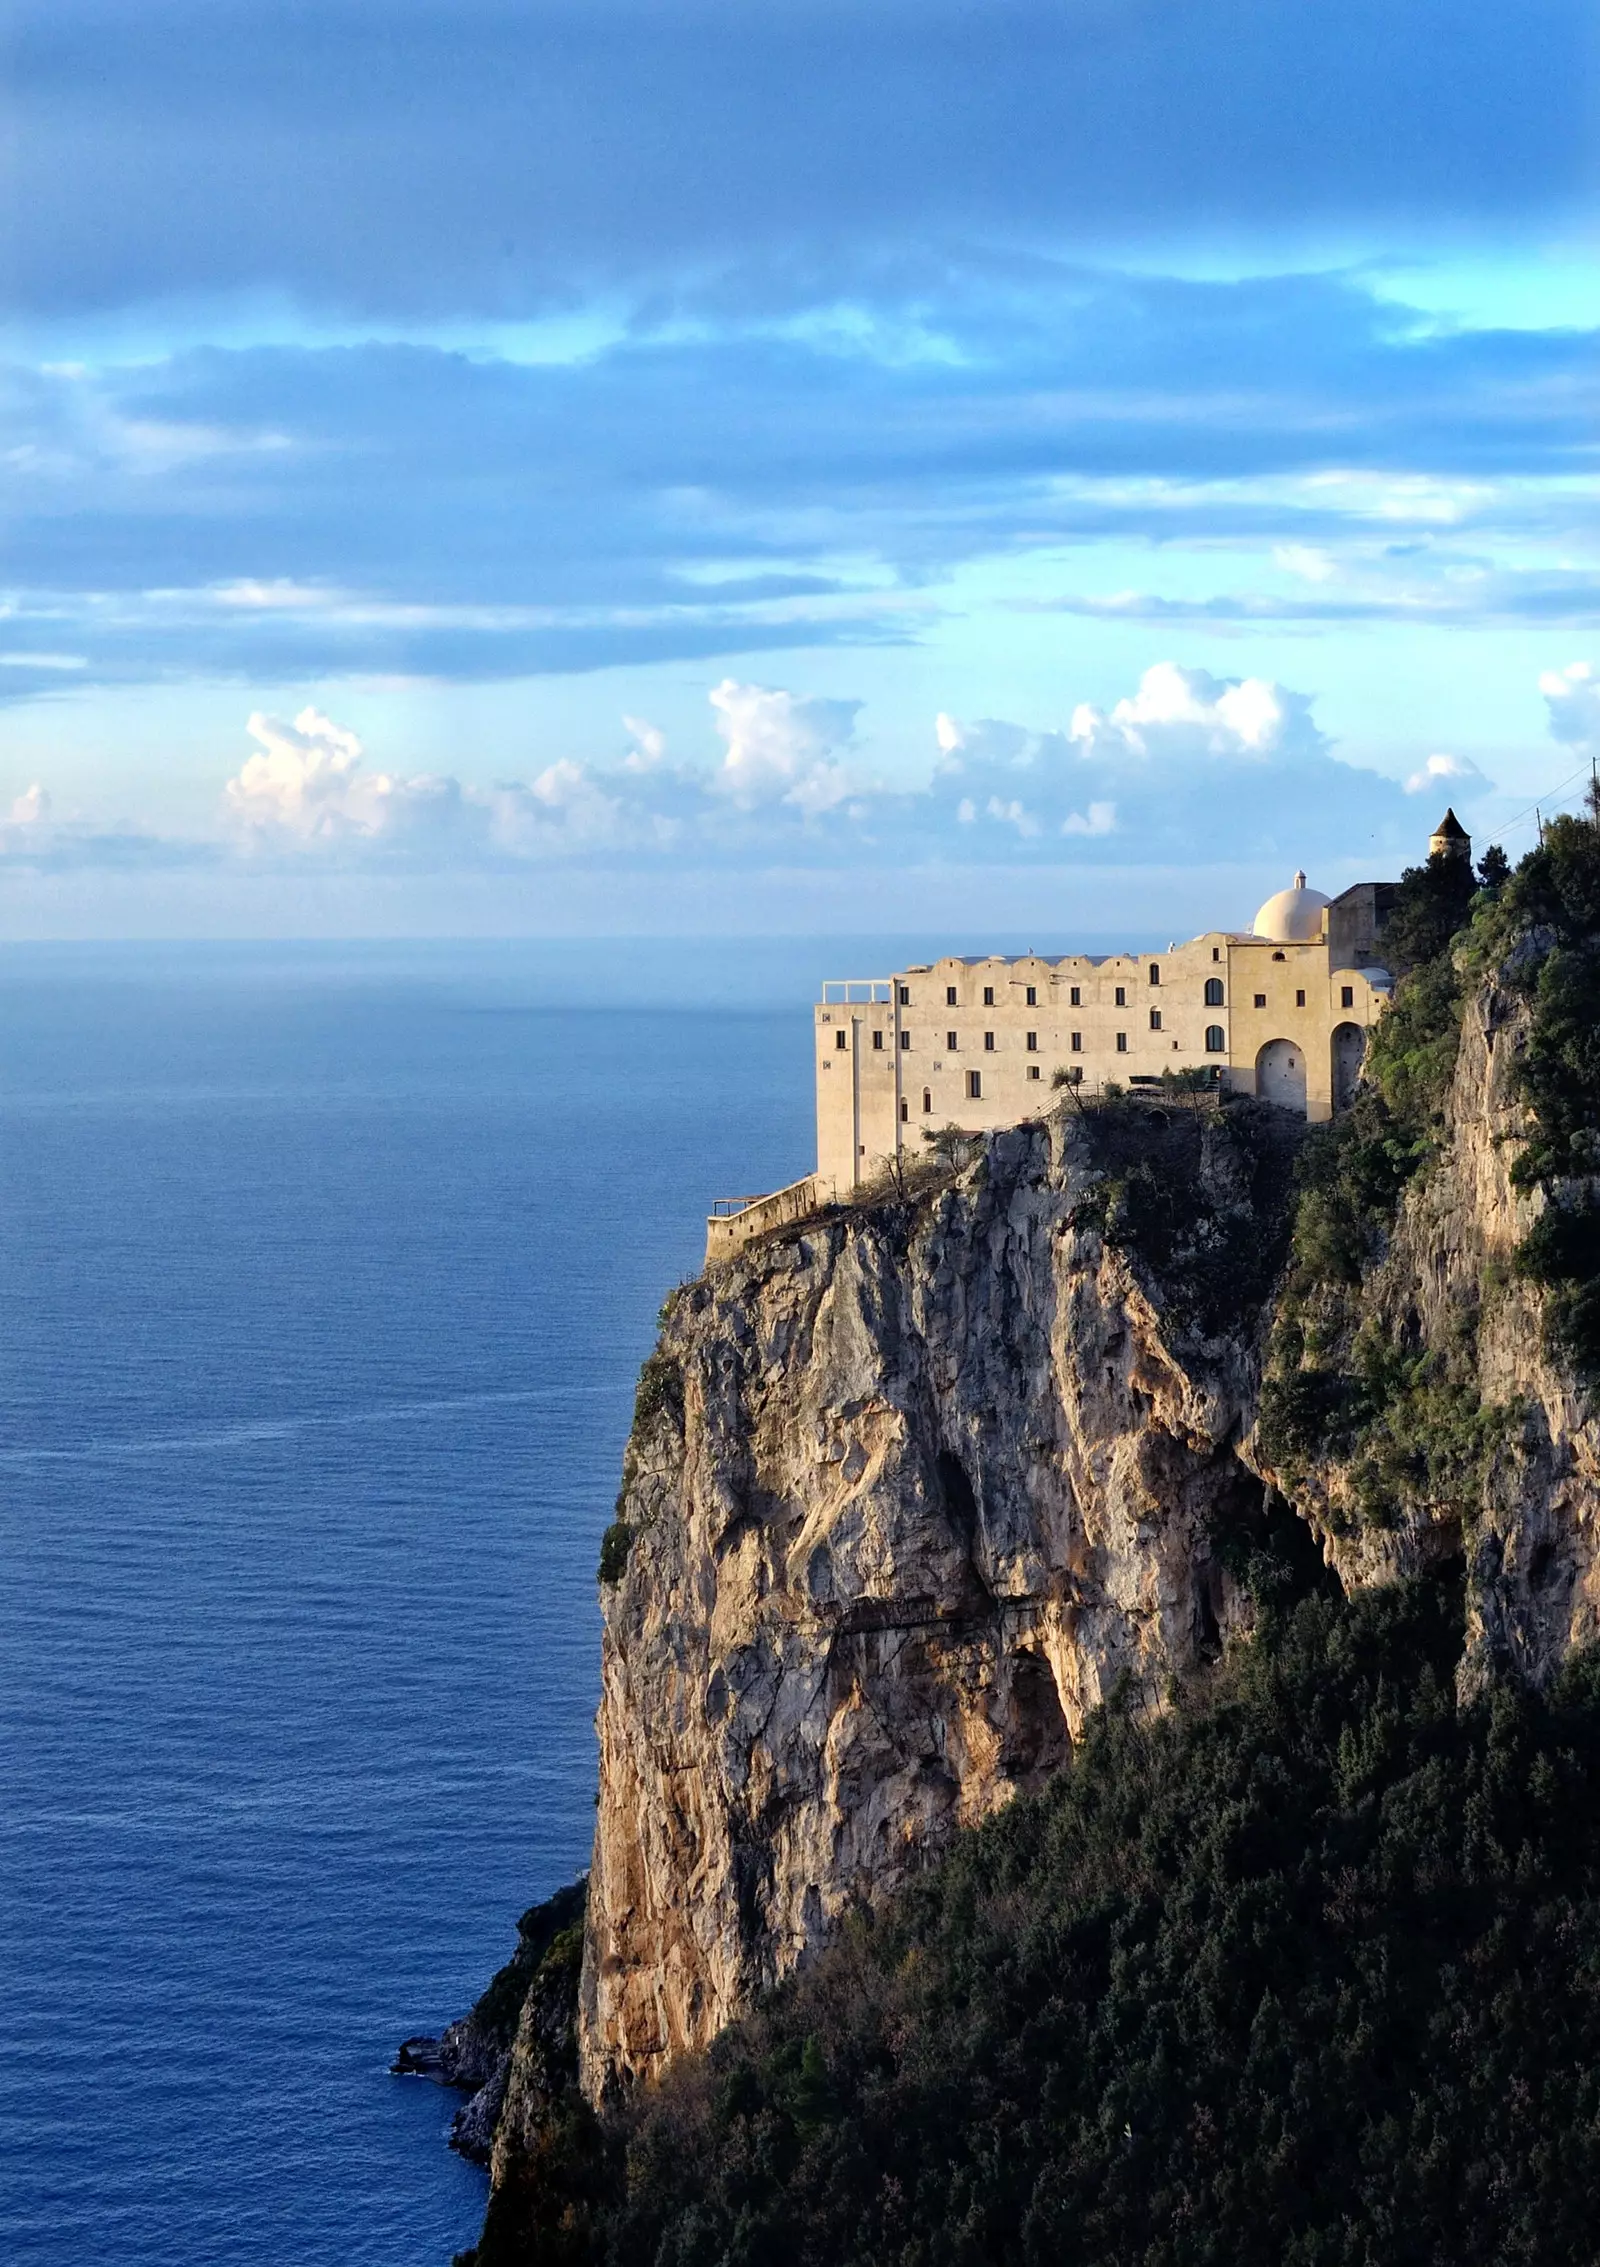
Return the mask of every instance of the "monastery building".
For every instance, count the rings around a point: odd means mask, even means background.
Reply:
[[[1358,883],[1331,899],[1308,885],[1304,872],[1260,907],[1250,931],[1213,931],[1162,952],[1092,956],[948,957],[875,979],[828,982],[815,1012],[816,1176],[770,1198],[728,1201],[726,1216],[711,1221],[708,1256],[721,1256],[760,1231],[874,1180],[897,1154],[923,1151],[922,1132],[954,1125],[970,1132],[1007,1127],[1051,1108],[1054,1086],[1069,1082],[1087,1095],[1159,1084],[1163,1071],[1199,1071],[1223,1090],[1259,1097],[1320,1123],[1352,1099],[1371,1029],[1391,997],[1380,941],[1393,884]],[[1431,856],[1469,857],[1470,839],[1449,811],[1428,843]]]

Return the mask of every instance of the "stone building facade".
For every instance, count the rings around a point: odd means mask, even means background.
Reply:
[[[873,1178],[900,1149],[922,1153],[921,1132],[953,1125],[972,1132],[1011,1125],[1051,1107],[1058,1071],[1088,1093],[1158,1082],[1164,1071],[1199,1071],[1233,1092],[1254,1094],[1324,1122],[1351,1098],[1370,1030],[1388,1001],[1392,984],[1380,951],[1388,884],[1359,883],[1332,900],[1308,887],[1303,873],[1261,907],[1249,932],[1213,931],[1163,952],[1092,956],[948,957],[870,981],[829,983],[814,1013],[819,1198],[840,1194]]]

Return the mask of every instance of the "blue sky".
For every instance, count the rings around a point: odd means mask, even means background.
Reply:
[[[1238,920],[1297,863],[1329,887],[1413,858],[1446,798],[1478,836],[1525,848],[1534,800],[1569,802],[1600,738],[1596,458],[1600,52],[1588,8],[1288,0],[739,0],[204,1],[12,1],[4,60],[4,597],[0,620],[0,934],[113,934],[926,928],[942,916],[1058,936]]]

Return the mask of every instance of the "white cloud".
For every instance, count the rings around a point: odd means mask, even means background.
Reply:
[[[36,828],[48,821],[52,807],[52,800],[47,790],[36,781],[12,801],[9,817],[10,826],[18,828]]]
[[[633,772],[641,772],[658,768],[664,760],[666,752],[666,737],[661,729],[643,719],[624,714],[621,722],[635,743],[633,751],[624,759],[624,768]]]
[[[1449,789],[1462,798],[1492,790],[1494,784],[1472,760],[1447,753],[1433,753],[1421,767],[1406,778],[1405,790],[1408,795],[1420,794],[1433,789]]]
[[[1547,703],[1549,730],[1558,741],[1586,752],[1600,754],[1600,676],[1591,662],[1576,661],[1559,670],[1542,673],[1538,686]]]
[[[787,691],[742,684],[729,677],[712,690],[710,698],[727,751],[716,782],[718,790],[747,812],[783,803],[811,817],[835,806],[855,791],[855,784],[835,754],[851,743],[860,702],[797,696]]]
[[[418,829],[433,831],[458,819],[464,799],[455,779],[428,774],[402,778],[385,772],[362,773],[363,746],[357,735],[308,705],[290,722],[255,711],[246,726],[259,748],[225,786],[225,803],[231,818],[256,837],[287,837],[308,841],[380,838]]]
[[[1110,801],[1092,801],[1088,807],[1087,814],[1072,811],[1062,823],[1061,832],[1065,835],[1095,837],[1109,835],[1115,831],[1116,819],[1116,805]]]
[[[1265,679],[1219,680],[1205,672],[1162,661],[1145,670],[1136,693],[1117,702],[1108,715],[1090,704],[1080,704],[1073,713],[1069,737],[1087,754],[1135,759],[1152,757],[1257,759],[1322,751],[1327,743],[1311,722],[1307,699]]]
[[[1339,572],[1337,564],[1327,552],[1316,547],[1295,543],[1277,545],[1272,552],[1273,562],[1283,571],[1303,580],[1318,584],[1333,579]]]

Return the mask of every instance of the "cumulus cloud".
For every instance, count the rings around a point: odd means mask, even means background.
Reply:
[[[727,752],[717,779],[718,789],[743,810],[752,811],[776,804],[787,805],[810,817],[833,808],[853,792],[851,775],[837,754],[851,743],[861,702],[800,696],[726,678],[711,691],[710,699]]]
[[[424,774],[405,779],[385,772],[363,772],[363,746],[357,735],[308,705],[290,722],[256,711],[247,719],[247,730],[259,749],[225,785],[225,805],[232,820],[257,837],[287,836],[310,840],[373,839],[412,830],[433,833],[459,816],[464,798],[455,779]]]
[[[36,781],[12,801],[8,821],[13,828],[36,828],[48,821],[52,808],[52,798],[46,789]]]
[[[1576,661],[1563,668],[1541,674],[1538,687],[1547,704],[1549,731],[1558,741],[1590,754],[1600,754],[1600,675],[1589,661]]]
[[[1406,778],[1405,790],[1408,795],[1415,795],[1436,789],[1449,789],[1458,799],[1491,791],[1494,784],[1472,760],[1443,752],[1430,754],[1422,766]]]
[[[1069,736],[1088,753],[1144,759],[1158,753],[1167,757],[1265,759],[1287,753],[1321,752],[1327,743],[1311,721],[1309,700],[1264,679],[1218,680],[1206,672],[1163,661],[1146,670],[1135,694],[1118,701],[1107,715],[1088,704],[1079,704],[1073,715]]]

